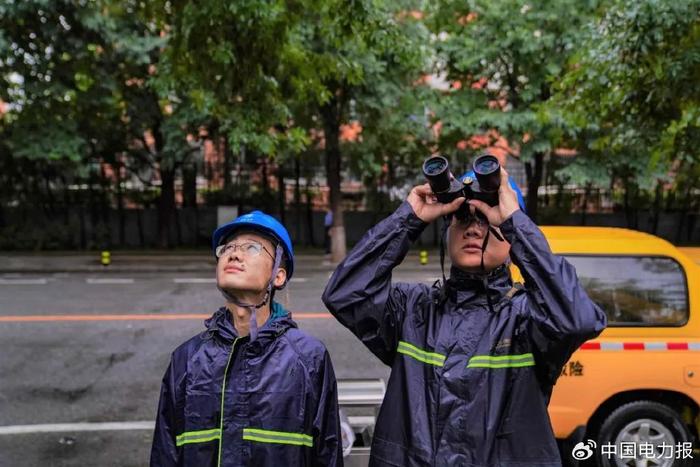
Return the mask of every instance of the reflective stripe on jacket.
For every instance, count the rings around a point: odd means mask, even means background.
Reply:
[[[206,322],[207,330],[183,344],[174,351],[163,381],[151,455],[151,466],[312,466],[342,466],[342,449],[339,420],[336,382],[330,358],[323,344],[299,330],[287,312],[278,303],[273,303],[272,317],[259,329],[256,341],[238,337],[225,308],[220,309]]]
[[[392,269],[402,262],[411,244],[426,226],[413,212],[409,204],[404,202],[397,211],[370,230],[337,268],[322,297],[328,309],[392,370],[374,432],[370,466],[434,466],[553,467],[561,464],[547,410],[552,388],[565,362],[583,342],[598,335],[607,326],[604,312],[589,299],[577,278],[575,270],[564,258],[553,255],[542,233],[527,216],[518,210],[500,226],[502,232],[511,245],[511,257],[525,278],[525,288],[509,297],[513,285],[506,265],[488,274],[488,293],[481,278],[461,273],[462,280],[451,279],[446,299],[440,301],[440,290],[421,284],[392,283]],[[488,307],[486,293],[490,294],[493,310]]]

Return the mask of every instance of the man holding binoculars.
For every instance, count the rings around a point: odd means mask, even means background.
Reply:
[[[370,230],[337,268],[324,291],[323,301],[336,318],[356,335],[380,359],[392,368],[386,395],[375,426],[370,466],[511,466],[546,467],[562,465],[546,409],[552,388],[568,358],[584,341],[596,337],[607,325],[605,314],[590,300],[578,281],[575,270],[565,259],[553,255],[541,231],[524,213],[505,171],[494,156],[482,156],[474,162],[474,176],[458,180],[450,174],[446,158],[435,156],[428,159],[422,168],[430,183],[414,187],[405,202],[394,213]],[[446,221],[447,250],[452,264],[449,279],[431,287],[423,284],[391,283],[391,273],[426,226],[443,215]],[[510,258],[518,266],[525,279],[525,287],[513,286],[509,270]]]

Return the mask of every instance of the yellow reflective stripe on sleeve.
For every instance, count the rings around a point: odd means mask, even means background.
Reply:
[[[298,433],[287,432],[267,430],[255,428],[243,428],[243,439],[245,440],[266,443],[286,444],[302,446],[313,447],[313,438],[309,435]]]
[[[505,368],[513,368],[533,366],[535,365],[534,357],[532,353],[525,353],[527,354],[515,355],[509,355],[495,356],[485,355],[475,356],[470,359],[467,368],[490,368],[494,369]]]
[[[423,350],[407,342],[399,341],[397,352],[403,354],[421,362],[424,363],[441,367],[445,364],[446,356],[436,353]]]
[[[470,361],[476,360],[497,361],[505,361],[527,359],[533,359],[534,355],[531,353],[525,353],[527,354],[515,355],[503,355],[497,356],[485,355],[481,355],[473,356]]]
[[[185,432],[180,435],[176,436],[176,446],[181,446],[185,444],[206,442],[214,440],[220,439],[220,431],[217,427],[216,429],[204,430],[197,431]]]

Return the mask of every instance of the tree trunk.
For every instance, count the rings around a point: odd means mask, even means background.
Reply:
[[[197,168],[195,162],[182,165],[183,189],[183,207],[196,208],[197,204],[197,187],[196,183],[197,175]]]
[[[544,180],[545,192],[544,203],[547,208],[551,207],[550,206],[551,198],[549,191],[550,191],[550,187],[552,183],[552,167],[553,163],[552,161],[552,157],[549,157],[545,164],[545,173]]]
[[[638,221],[640,208],[639,203],[640,205],[639,188],[636,182],[633,186],[632,197],[632,205],[631,203],[632,211],[632,228],[636,230],[639,228]]]
[[[192,209],[194,213],[194,238],[192,244],[197,245],[198,223],[197,198],[197,185],[196,181],[197,177],[197,166],[196,162],[191,162],[182,166],[183,188],[183,207]],[[184,219],[189,219],[186,215]],[[180,225],[178,221],[178,226]]]
[[[301,170],[301,155],[296,153],[294,160],[295,179],[294,192],[295,218],[296,218],[295,227],[295,234],[297,242],[301,242],[301,188],[300,184]]]
[[[687,240],[693,240],[693,233],[695,230],[695,226],[698,220],[698,206],[699,200],[697,196],[693,196],[691,189],[689,189],[688,192],[687,219]],[[689,180],[689,187],[693,187],[697,186],[697,178]]]
[[[100,210],[101,212],[100,221],[102,228],[99,240],[101,249],[111,248],[112,243],[111,238],[111,205],[109,180],[108,179],[105,172],[105,164],[101,162],[100,167],[100,199]]]
[[[564,192],[564,182],[563,180],[559,180],[557,184],[557,192],[555,196],[555,208],[556,208],[558,212],[562,207],[563,198]]]
[[[119,246],[124,247],[126,242],[125,219],[124,200],[121,171],[122,166],[120,162],[116,162],[114,166],[116,175],[116,197],[118,213],[119,231]]]
[[[278,209],[280,217],[280,220],[283,225],[286,225],[286,193],[285,186],[283,165],[279,163],[277,169],[278,191]]]
[[[52,219],[55,212],[55,202],[54,195],[51,188],[51,175],[47,166],[42,173],[44,182],[45,190],[45,194],[48,201],[48,214],[47,218]]]
[[[228,192],[230,189],[232,184],[231,175],[231,166],[233,158],[233,153],[230,147],[227,135],[222,138],[223,142],[224,153],[223,168],[223,184],[224,190]]]
[[[180,220],[179,211],[176,207],[173,210],[173,217],[176,235],[176,246],[180,246],[183,245],[182,232]]]
[[[330,230],[331,242],[331,261],[336,264],[346,257],[346,244],[342,205],[341,180],[340,172],[341,168],[341,158],[339,138],[341,113],[341,105],[338,97],[334,95],[321,109],[324,130],[327,179],[330,192],[330,206],[333,216],[333,222]]]
[[[70,228],[70,214],[69,207],[72,206],[68,184],[66,177],[64,175],[60,175],[62,190],[64,219],[63,219],[65,228]],[[0,227],[4,226],[0,220]]]
[[[525,166],[527,178],[528,191],[526,203],[527,215],[535,222],[537,222],[538,194],[538,190],[541,184],[542,178],[544,155],[541,151],[534,154],[534,160],[526,162]]]
[[[652,211],[651,224],[651,232],[656,235],[660,218],[662,198],[663,192],[662,182],[660,179],[657,183],[655,190],[655,194]]]
[[[143,221],[142,217],[145,210],[145,206],[142,206],[136,210],[137,218],[137,226],[138,230],[139,244],[141,247],[145,247],[146,245],[144,230],[143,225]]]
[[[692,183],[688,183],[688,186],[684,194],[680,215],[678,228],[676,234],[675,243],[677,244],[681,242],[683,237],[683,232],[689,212],[691,197]]]
[[[311,177],[307,177],[306,186],[306,217],[308,232],[309,245],[314,246],[316,245],[314,236],[313,213],[312,192],[310,182]]]
[[[79,207],[79,213],[80,235],[80,246],[82,250],[85,250],[87,246],[87,241],[86,224],[85,219],[84,204],[81,199]]]
[[[261,182],[262,192],[265,198],[266,202],[270,191],[268,180],[268,156],[262,156],[260,160],[262,167],[262,173]],[[266,208],[267,210],[267,205]]]
[[[581,225],[585,226],[586,224],[586,216],[587,212],[588,200],[590,195],[591,185],[590,183],[587,183],[585,187],[584,195],[583,199],[581,215],[581,222],[580,220]]]
[[[94,187],[95,180],[95,176],[94,172],[91,167],[89,170],[88,193],[88,201],[90,216],[90,229],[91,235],[90,248],[94,248],[96,243],[96,239],[98,219],[97,204],[95,200]]]
[[[677,188],[672,188],[668,193],[666,198],[665,209],[667,212],[671,212],[675,210],[676,208],[677,192]]]
[[[161,191],[158,202],[158,246],[162,248],[166,248],[170,246],[170,229],[175,209],[175,199],[174,186],[175,176],[174,169],[166,169],[161,167],[160,173],[161,181]]]
[[[626,220],[627,227],[631,229],[635,229],[636,227],[635,208],[634,203],[635,197],[629,175],[624,178],[624,208]]]

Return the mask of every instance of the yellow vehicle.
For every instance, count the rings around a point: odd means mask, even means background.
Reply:
[[[700,284],[700,267],[692,259],[668,242],[652,235],[624,229],[587,227],[543,227],[543,231],[555,253],[564,256],[576,267],[579,278],[591,298],[604,308],[610,325],[597,339],[585,343],[571,358],[564,368],[552,395],[549,411],[557,438],[570,440],[562,455],[604,466],[650,465],[661,466],[700,465],[700,454],[697,449],[700,423],[700,288],[691,284]]]

